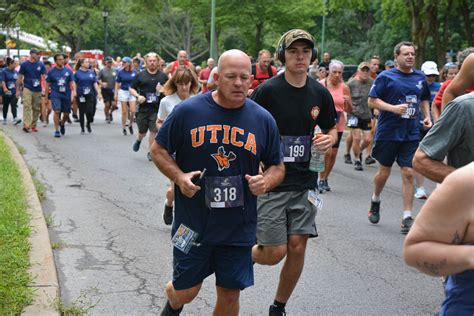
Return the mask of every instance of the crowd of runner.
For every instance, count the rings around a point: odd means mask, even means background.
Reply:
[[[285,259],[274,300],[269,309],[269,315],[285,315],[285,307],[302,272],[307,239],[317,236],[315,218],[322,205],[321,194],[335,190],[328,185],[344,132],[349,131],[345,142],[344,163],[353,164],[356,171],[364,171],[363,165],[378,163],[367,219],[374,225],[380,221],[382,192],[395,161],[401,169],[403,210],[400,229],[407,237],[405,254],[407,262],[424,272],[435,275],[453,275],[446,284],[446,299],[441,312],[466,311],[474,314],[474,247],[465,246],[474,243],[472,199],[462,195],[452,202],[453,215],[443,214],[443,201],[453,200],[446,182],[456,187],[467,181],[473,184],[474,138],[473,122],[474,116],[474,48],[463,50],[457,63],[448,62],[441,69],[434,61],[424,61],[420,70],[415,69],[416,47],[410,42],[401,42],[394,47],[394,59],[385,61],[382,72],[380,57],[374,56],[358,65],[357,70],[347,82],[343,81],[344,63],[331,57],[326,51],[320,63],[313,36],[303,30],[291,30],[282,36],[277,46],[274,61],[269,50],[261,50],[254,64],[244,52],[231,49],[220,56],[218,64],[210,57],[202,70],[191,62],[186,51],[179,51],[176,60],[167,64],[157,53],[115,59],[106,56],[101,67],[96,60],[78,56],[71,62],[66,54],[56,53],[52,60],[41,61],[38,50],[30,49],[30,58],[19,65],[14,59],[0,57],[0,78],[3,106],[3,125],[8,124],[8,110],[12,115],[12,124],[21,125],[25,133],[38,132],[38,120],[47,128],[53,111],[53,137],[58,138],[65,136],[67,124],[80,123],[80,134],[92,133],[98,100],[104,102],[105,123],[112,123],[116,109],[121,108],[121,131],[122,135],[137,134],[131,149],[138,153],[142,140],[148,135],[147,157],[172,181],[166,193],[163,217],[166,226],[171,224],[174,262],[173,280],[166,286],[167,302],[161,315],[178,315],[184,306],[197,296],[204,278],[215,273],[217,290],[216,315],[238,315],[240,290],[253,285],[253,264],[274,265]],[[424,185],[424,176],[443,184],[439,189],[439,198],[430,198],[414,225],[413,198],[428,199]],[[466,284],[453,281],[459,273],[470,280]],[[22,119],[16,113],[20,96],[23,107]],[[429,208],[437,215],[430,219]],[[459,248],[451,251],[452,243]]]

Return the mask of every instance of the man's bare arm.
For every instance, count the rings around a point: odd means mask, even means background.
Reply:
[[[457,273],[474,268],[474,248],[471,244],[474,240],[474,236],[466,235],[469,226],[474,224],[473,220],[474,206],[472,194],[474,190],[474,163],[471,164],[454,172],[432,194],[421,210],[405,241],[404,248],[404,257],[407,264],[416,268],[426,274],[434,276],[443,276]]]
[[[201,189],[200,187],[193,184],[191,180],[195,175],[200,175],[201,171],[196,171],[185,173],[179,168],[175,161],[170,155],[166,149],[154,141],[152,145],[150,150],[153,161],[160,171],[172,181],[177,185],[178,185],[181,191],[186,197],[191,198],[195,195],[195,193]]]
[[[474,54],[470,54],[464,61],[459,72],[450,84],[446,89],[443,96],[442,101],[442,109],[444,109],[445,105],[456,98],[458,96],[462,95],[470,86],[474,84]]]
[[[420,148],[418,148],[415,154],[413,161],[413,167],[417,172],[433,181],[440,183],[443,182],[446,177],[456,169],[447,165],[441,161],[435,160],[431,158]]]
[[[393,105],[386,102],[378,98],[369,97],[368,99],[368,103],[369,107],[375,109],[383,111],[392,112],[396,114],[401,115],[405,114],[408,108],[408,106],[406,103],[397,105]]]

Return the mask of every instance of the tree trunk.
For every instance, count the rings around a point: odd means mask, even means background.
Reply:
[[[258,21],[256,27],[255,43],[255,47],[256,51],[254,52],[254,56],[256,57],[258,56],[258,52],[262,49],[263,43],[263,31],[264,25],[263,21]]]
[[[438,6],[436,6],[430,11],[429,18],[432,23],[431,29],[431,33],[435,47],[436,53],[436,61],[440,69],[445,64],[446,58],[446,53],[449,37],[449,23],[450,15],[453,5],[453,0],[449,0],[446,9],[444,9],[444,16],[441,20],[441,17],[438,17]],[[440,34],[439,30],[442,25],[442,33]]]
[[[474,7],[472,4],[468,4],[473,0],[463,0],[465,1],[461,1],[461,14],[463,19],[466,38],[466,39],[468,46],[473,47],[474,43],[473,30],[470,18],[470,13],[472,9],[472,8],[469,7]]]
[[[421,64],[425,57],[426,44],[426,40],[429,33],[430,27],[430,23],[426,17],[426,6],[423,2],[423,0],[407,0],[407,4],[411,14],[411,34],[413,43],[417,46],[417,50],[416,67],[419,68]]]

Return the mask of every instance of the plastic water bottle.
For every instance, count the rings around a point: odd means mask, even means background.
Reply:
[[[314,144],[312,144],[311,149],[311,157],[309,165],[309,170],[313,172],[320,172],[324,171],[325,167],[325,154],[320,152]],[[322,136],[322,131],[317,124],[314,130],[314,135],[318,138]]]

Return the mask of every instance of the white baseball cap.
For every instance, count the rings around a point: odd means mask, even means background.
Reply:
[[[439,75],[439,73],[438,68],[436,63],[432,61],[427,61],[423,63],[421,67],[422,72],[427,76],[430,75]]]

